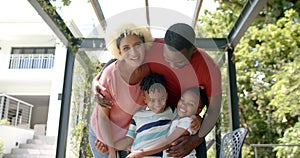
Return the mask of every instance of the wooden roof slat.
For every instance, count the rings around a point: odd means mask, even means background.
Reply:
[[[102,27],[102,28],[105,33],[107,25],[105,17],[101,8],[101,6],[98,0],[91,0],[92,7],[93,7],[99,22]]]

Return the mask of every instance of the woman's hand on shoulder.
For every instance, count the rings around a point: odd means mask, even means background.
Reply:
[[[105,107],[110,109],[111,108],[111,104],[112,104],[111,100],[108,99],[103,96],[100,92],[106,91],[106,89],[101,88],[101,85],[97,84],[96,86],[95,84],[96,91],[95,96],[95,100],[99,106],[100,105],[101,107]]]

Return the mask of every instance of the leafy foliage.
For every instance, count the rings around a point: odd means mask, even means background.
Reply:
[[[245,143],[246,146],[253,144],[299,144],[299,135],[300,131],[299,124],[300,115],[299,96],[300,91],[299,87],[300,81],[299,69],[300,41],[299,2],[290,0],[281,1],[277,0],[269,0],[266,7],[260,13],[253,23],[249,28],[235,49],[237,80],[241,125],[249,129],[249,133]],[[245,0],[220,0],[221,6],[215,13],[206,12],[205,16],[200,19],[202,25],[200,30],[203,36],[210,37],[226,37],[245,3]],[[260,157],[296,157],[299,153],[299,147],[288,147],[267,148],[258,148],[258,153]],[[253,157],[254,151],[247,148],[242,155],[246,157]],[[228,115],[223,108],[221,117],[222,129],[224,121]]]
[[[61,3],[62,1],[64,6],[69,6],[71,4],[71,0],[61,0]],[[57,0],[53,0],[51,1],[55,1]]]
[[[248,127],[252,133],[250,134],[251,143],[259,143],[274,144],[281,143],[277,140],[282,137],[284,132],[295,125],[299,118],[300,113],[299,100],[299,90],[300,76],[296,74],[299,70],[300,41],[299,43],[300,32],[298,28],[300,24],[297,19],[299,19],[299,14],[291,9],[284,12],[286,16],[279,18],[275,24],[266,24],[260,29],[256,27],[251,27],[242,40],[237,48],[237,75],[239,80],[238,84],[241,89],[239,90],[240,96],[244,96],[239,101],[245,105],[251,105],[254,109],[250,111],[242,111],[246,113],[251,112],[252,116],[248,114],[244,115],[249,117],[248,125],[250,123],[252,124]],[[268,151],[265,155],[271,155]],[[292,153],[287,153],[290,157]],[[258,115],[253,115],[254,113],[258,113]]]
[[[294,126],[294,128],[289,128],[285,131],[284,136],[285,137],[279,138],[280,145],[281,144],[297,144],[299,145],[300,139],[300,131],[299,133],[300,125],[299,119],[298,121]],[[291,156],[292,157],[296,157],[300,155],[300,153],[299,146],[295,146],[288,147],[284,146],[279,146],[274,149],[279,152],[276,153],[277,158],[278,157],[284,157],[287,155]]]
[[[4,142],[2,138],[0,136],[0,158],[3,154],[4,150]]]
[[[85,59],[86,56],[81,56],[81,60],[85,61],[85,67],[76,60],[75,62],[74,71],[73,83],[72,92],[72,107],[70,127],[71,129],[71,136],[70,140],[71,144],[72,156],[70,157],[87,157],[85,158],[93,157],[90,147],[88,137],[88,132],[90,116],[92,110],[94,106],[92,99],[93,93],[92,95],[91,85],[93,77],[96,76],[96,73],[99,72],[103,64],[101,64],[95,60]],[[76,55],[80,55],[81,51]]]
[[[7,119],[1,119],[0,121],[0,125],[10,125],[10,121]]]
[[[51,5],[50,1],[48,0],[37,0],[37,1],[43,9],[50,17],[52,19],[56,26],[63,35],[67,38],[68,42],[68,43],[67,47],[71,48],[72,52],[75,53],[78,51],[79,44],[78,44],[81,39],[79,39],[75,38],[64,22],[62,18],[60,16],[56,11],[57,8]],[[71,2],[71,0],[62,0],[64,6],[65,5],[69,5]]]

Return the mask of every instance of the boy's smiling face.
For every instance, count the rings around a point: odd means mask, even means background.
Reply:
[[[167,93],[165,89],[164,88],[162,89],[155,89],[154,91],[144,92],[145,96],[145,102],[148,106],[149,109],[155,113],[160,113],[164,111],[166,106],[167,97]]]

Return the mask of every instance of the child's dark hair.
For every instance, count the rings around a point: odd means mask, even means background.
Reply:
[[[199,104],[200,108],[202,108],[206,106],[208,106],[208,98],[206,93],[205,88],[203,85],[200,85],[200,86],[188,88],[189,89],[185,90],[185,92],[187,91],[191,91],[196,94],[200,97]]]
[[[163,87],[165,90],[166,85],[166,82],[164,76],[160,74],[154,73],[153,73],[149,75],[144,77],[141,82],[140,84],[141,90],[146,91],[149,93],[149,91],[161,90]]]

